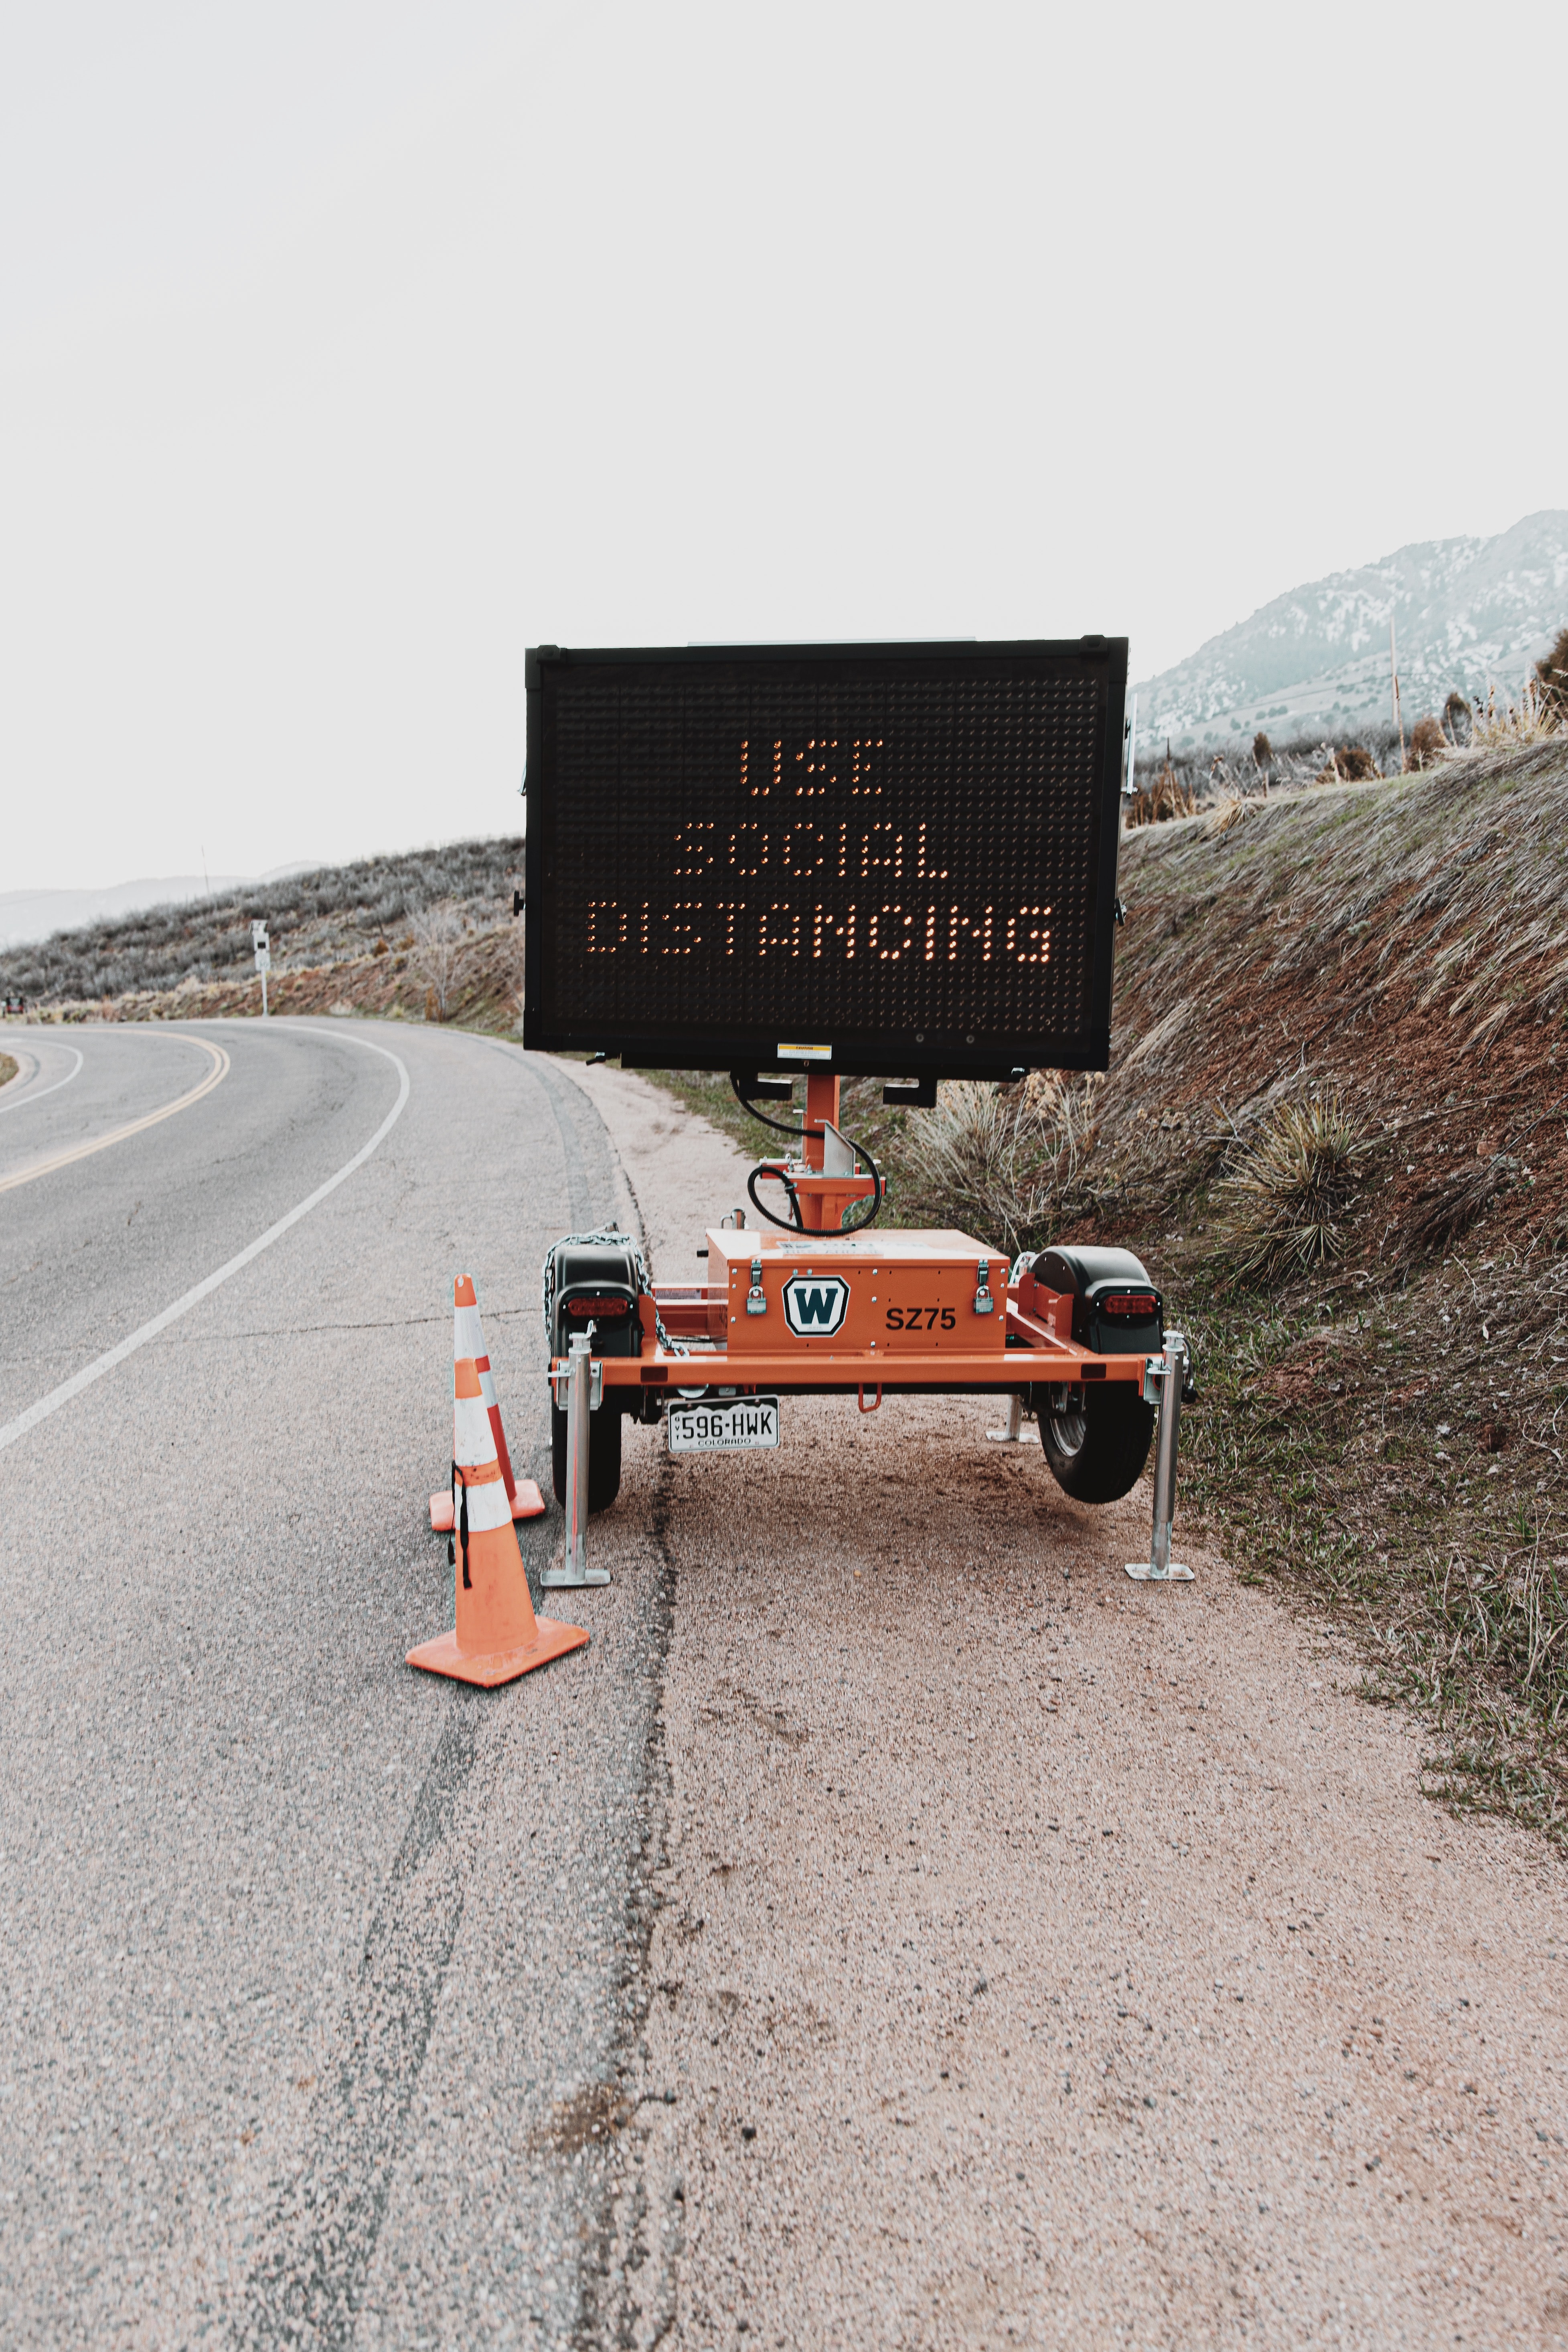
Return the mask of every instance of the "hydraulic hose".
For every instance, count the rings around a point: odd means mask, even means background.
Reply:
[[[763,1162],[753,1169],[747,1183],[748,1197],[760,1215],[775,1227],[794,1234],[806,1231],[801,1217],[796,1189],[785,1170],[776,1162]],[[870,1226],[879,1215],[885,1197],[885,1184],[871,1151],[857,1139],[845,1137],[872,1178],[874,1190],[868,1211],[838,1229],[843,1234],[856,1234]],[[736,1074],[731,1074],[731,1087],[742,1108],[761,1124],[793,1139],[804,1141],[808,1130],[805,1125],[788,1126],[765,1115],[749,1099]],[[777,1217],[763,1204],[754,1187],[765,1176],[783,1182],[789,1196],[792,1220]]]

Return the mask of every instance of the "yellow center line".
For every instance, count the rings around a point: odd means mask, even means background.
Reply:
[[[94,1154],[135,1135],[195,1104],[221,1083],[231,1066],[227,1051],[201,1038],[186,1035],[182,1041],[197,1046],[211,1058],[212,1067],[194,1089],[160,1108],[93,1140],[89,1140],[10,1176],[0,1178],[0,1192],[9,1191]]]

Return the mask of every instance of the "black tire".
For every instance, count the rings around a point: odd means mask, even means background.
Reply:
[[[1083,1412],[1069,1415],[1051,1415],[1042,1405],[1038,1417],[1042,1450],[1055,1477],[1068,1494],[1083,1504],[1102,1505],[1122,1498],[1136,1484],[1148,1459],[1156,1413],[1129,1381],[1085,1389]]]
[[[589,1455],[588,1507],[590,1515],[609,1508],[617,1498],[622,1469],[622,1414],[611,1408],[607,1395],[604,1406],[589,1414]],[[567,1413],[552,1404],[552,1486],[557,1503],[564,1507],[566,1496],[567,1443]]]

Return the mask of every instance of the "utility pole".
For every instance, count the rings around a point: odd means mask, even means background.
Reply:
[[[1395,646],[1394,617],[1391,610],[1390,624],[1390,651],[1393,715],[1398,733],[1401,755],[1401,772],[1405,770],[1405,759]]]

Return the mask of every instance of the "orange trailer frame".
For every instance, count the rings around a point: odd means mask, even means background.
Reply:
[[[1038,1383],[1068,1385],[1114,1381],[1146,1383],[1147,1354],[1105,1355],[1082,1347],[1070,1339],[1071,1298],[1037,1286],[1027,1271],[1013,1285],[1005,1255],[973,1236],[951,1231],[869,1227],[847,1236],[840,1230],[844,1212],[874,1190],[869,1175],[824,1172],[828,1130],[837,1129],[839,1077],[816,1073],[807,1077],[803,1174],[792,1173],[805,1231],[795,1235],[752,1226],[710,1228],[705,1240],[710,1266],[723,1265],[724,1279],[694,1285],[656,1284],[641,1305],[641,1348],[637,1356],[595,1358],[595,1379],[606,1390],[723,1390],[726,1393],[815,1394],[856,1391],[864,1411],[866,1394],[1005,1392]],[[790,1333],[779,1301],[784,1285],[796,1274],[868,1276],[851,1284],[842,1328],[820,1337]],[[764,1312],[736,1295],[753,1292],[751,1268],[759,1266],[769,1328],[765,1335],[751,1327]],[[568,1360],[553,1359],[552,1379],[564,1379]],[[973,1288],[965,1297],[960,1270],[968,1267]],[[922,1309],[922,1322],[911,1328],[904,1318]]]
[[[1189,1361],[1182,1334],[1166,1330],[1163,1355],[1092,1350],[1071,1339],[1073,1297],[1047,1289],[1021,1261],[1016,1283],[1004,1255],[961,1232],[842,1227],[847,1210],[879,1189],[837,1131],[840,1084],[836,1076],[808,1075],[802,1160],[787,1163],[801,1227],[762,1230],[735,1221],[709,1230],[704,1254],[723,1277],[699,1285],[657,1285],[637,1298],[640,1345],[635,1354],[592,1355],[593,1321],[549,1367],[552,1392],[566,1415],[565,1548],[561,1563],[542,1572],[543,1585],[571,1587],[608,1580],[586,1559],[591,1416],[619,1390],[689,1401],[714,1394],[726,1404],[749,1395],[855,1394],[861,1412],[879,1410],[884,1394],[980,1394],[1053,1388],[1052,1412],[1079,1412],[1089,1383],[1137,1383],[1143,1401],[1159,1407],[1150,1560],[1125,1563],[1131,1578],[1156,1581],[1191,1580],[1191,1571],[1172,1558],[1178,1423]],[[996,1436],[1019,1436],[1017,1411]]]

